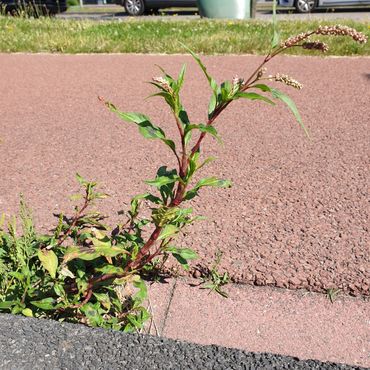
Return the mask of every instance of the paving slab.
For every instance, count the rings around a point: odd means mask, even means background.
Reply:
[[[303,359],[315,359],[370,367],[370,316],[369,303],[363,300],[346,297],[339,297],[332,303],[324,295],[300,291],[295,292],[284,289],[275,289],[232,284],[225,286],[230,298],[225,299],[216,293],[190,286],[195,281],[178,281],[174,293],[163,334],[167,337],[203,344],[212,344],[237,348],[253,352],[268,352],[293,356]]]
[[[328,288],[339,288],[348,294],[370,295],[369,210],[368,196],[370,131],[368,125],[370,113],[369,58],[285,57],[273,60],[267,73],[288,73],[305,85],[300,93],[285,86],[278,86],[293,97],[313,138],[308,141],[290,113],[284,106],[271,107],[260,102],[237,101],[218,119],[217,128],[224,141],[224,146],[220,146],[210,138],[205,141],[205,153],[219,158],[198,176],[214,176],[231,179],[234,185],[231,189],[202,189],[201,196],[192,203],[195,213],[206,216],[208,221],[195,224],[178,243],[197,250],[202,266],[210,266],[217,250],[224,252],[220,268],[228,271],[235,282],[326,292]],[[102,203],[101,211],[109,215],[112,224],[120,219],[116,212],[127,207],[132,196],[149,190],[142,180],[153,178],[160,165],[176,166],[170,151],[159,142],[144,140],[132,125],[125,124],[103,107],[96,97],[101,95],[126,111],[142,111],[152,117],[153,123],[162,124],[169,137],[176,137],[176,127],[169,112],[159,98],[143,100],[153,91],[151,85],[143,83],[160,74],[156,64],[162,65],[170,74],[177,74],[183,62],[189,63],[182,100],[193,122],[205,121],[210,90],[199,69],[189,56],[141,55],[53,55],[1,54],[0,109],[1,116],[0,135],[0,212],[9,216],[17,212],[21,191],[33,211],[37,227],[42,230],[54,227],[56,220],[52,213],[72,214],[73,206],[67,197],[78,189],[73,175],[77,172],[89,179],[97,180],[111,197]],[[260,56],[215,56],[203,58],[210,72],[219,81],[232,78],[236,74],[244,78],[262,61]]]

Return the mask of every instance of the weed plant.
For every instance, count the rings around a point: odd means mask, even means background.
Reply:
[[[71,197],[77,203],[73,217],[60,216],[58,224],[51,234],[41,235],[36,233],[30,210],[21,199],[20,215],[22,232],[17,234],[15,219],[9,221],[6,228],[4,219],[0,231],[0,311],[29,316],[71,321],[93,326],[125,331],[140,330],[150,315],[144,306],[147,290],[143,277],[154,270],[171,255],[186,271],[197,255],[193,250],[175,244],[176,236],[199,218],[188,205],[206,187],[230,188],[231,181],[214,177],[199,178],[197,174],[215,158],[202,156],[203,139],[208,135],[220,140],[215,124],[220,115],[236,100],[260,101],[273,106],[278,102],[286,104],[308,137],[295,103],[284,93],[269,84],[273,81],[301,90],[302,84],[285,74],[267,74],[266,66],[271,59],[292,48],[327,52],[328,46],[320,40],[310,40],[310,36],[348,36],[358,43],[366,43],[366,37],[352,28],[339,26],[321,26],[312,31],[302,33],[281,42],[276,25],[270,50],[260,64],[248,78],[237,77],[219,84],[210,75],[198,55],[188,50],[201,69],[211,89],[211,96],[205,122],[194,122],[181,102],[180,93],[184,83],[186,69],[185,64],[175,79],[162,69],[162,76],[154,78],[151,82],[155,90],[152,96],[162,98],[171,112],[178,132],[178,140],[168,137],[162,128],[154,124],[145,114],[121,111],[114,105],[100,97],[101,102],[122,120],[137,126],[139,133],[148,139],[161,141],[172,153],[177,163],[177,168],[160,167],[154,179],[145,181],[154,191],[135,196],[126,215],[127,221],[111,230],[104,224],[102,214],[90,210],[92,205],[107,196],[97,190],[97,184],[76,175],[83,191]],[[228,279],[228,275],[220,276],[214,268],[209,287],[224,294],[221,288]],[[149,212],[142,212],[143,203],[150,204]]]

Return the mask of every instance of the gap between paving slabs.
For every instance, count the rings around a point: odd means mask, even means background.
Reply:
[[[237,284],[230,284],[225,287],[229,294],[228,300],[210,291],[189,286],[197,281],[185,278],[167,280],[166,284],[155,283],[149,287],[151,309],[154,317],[146,330],[155,335],[207,345],[212,344],[255,352],[267,352],[293,356],[303,359],[312,359],[370,367],[369,324],[369,306],[367,300],[340,295],[332,304],[325,295],[303,291],[295,291],[266,287],[256,287]]]

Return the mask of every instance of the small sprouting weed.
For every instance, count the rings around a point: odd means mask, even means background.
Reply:
[[[332,288],[328,288],[326,293],[328,298],[332,304],[334,302],[338,296],[341,291],[341,289]]]
[[[225,271],[222,275],[218,270],[219,265],[223,254],[219,249],[216,253],[215,261],[212,267],[204,277],[202,277],[201,289],[208,289],[215,292],[219,294],[224,298],[228,298],[228,294],[221,288],[230,282],[229,274]]]

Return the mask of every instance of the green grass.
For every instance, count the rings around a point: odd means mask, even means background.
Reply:
[[[83,7],[77,6],[72,6],[67,9],[66,13],[107,13],[111,14],[120,13],[124,13],[125,11],[124,7],[120,6],[111,6],[107,5],[103,6],[91,6],[87,5]]]
[[[271,23],[263,21],[231,21],[197,20],[170,21],[162,20],[148,20],[142,21],[134,18],[123,22],[100,22],[85,20],[39,19],[20,19],[9,17],[0,17],[0,52],[36,52],[71,53],[184,53],[184,49],[178,41],[182,42],[197,52],[207,54],[264,54],[269,47],[272,29]],[[347,37],[339,37],[334,40],[328,41],[331,47],[328,55],[370,55],[369,43],[362,45],[357,44]],[[332,25],[336,22],[302,21],[280,21],[279,25],[283,39],[295,34],[315,28],[320,24]],[[354,28],[370,36],[370,28],[366,23],[351,21],[340,22]],[[290,53],[299,54],[307,54],[300,48],[293,48]]]

